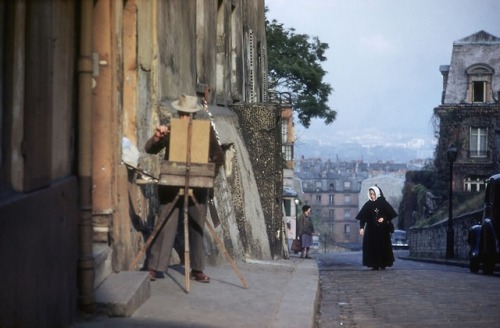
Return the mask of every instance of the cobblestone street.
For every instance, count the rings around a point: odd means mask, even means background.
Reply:
[[[317,255],[318,266],[320,273],[320,302],[316,321],[318,328],[347,327],[500,327],[500,312],[498,308],[500,304],[500,278],[498,274],[491,276],[470,273],[467,268],[441,264],[435,264],[397,259],[394,266],[383,271],[373,271],[361,265],[361,252],[338,252]],[[405,255],[407,251],[396,251],[394,256]]]

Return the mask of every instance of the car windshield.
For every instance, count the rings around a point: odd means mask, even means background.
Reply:
[[[395,240],[401,239],[399,240],[406,239],[406,232],[404,231],[396,230],[393,234],[392,238]]]

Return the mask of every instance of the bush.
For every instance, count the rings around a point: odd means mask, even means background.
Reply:
[[[484,204],[484,191],[476,193],[466,192],[457,192],[453,194],[452,205],[452,216],[457,217],[466,213],[472,212],[479,209],[483,210]],[[441,221],[448,218],[448,202],[443,202],[442,206],[432,216],[427,219],[416,221],[415,227],[419,228],[433,224]]]

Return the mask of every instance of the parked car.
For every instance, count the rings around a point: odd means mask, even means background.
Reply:
[[[409,247],[408,244],[406,231],[402,230],[395,230],[391,235],[391,242],[394,250],[395,249],[406,249]]]
[[[500,243],[499,239],[500,233],[500,173],[490,177],[487,181],[485,193],[484,209],[482,223],[475,225],[469,230],[468,239],[468,243],[470,247],[469,254],[469,267],[471,272],[476,273],[482,268],[483,274],[493,274],[495,269],[495,265],[500,262]]]

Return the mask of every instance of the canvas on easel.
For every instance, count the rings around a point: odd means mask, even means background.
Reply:
[[[209,163],[210,130],[211,126],[210,121],[206,120],[191,120],[192,128],[190,151],[190,171],[189,183],[190,187],[199,188],[213,188],[215,175],[215,163]],[[188,135],[189,121],[180,119],[172,119],[170,129],[169,160],[161,162],[161,171],[159,184],[173,186],[184,186],[186,177],[186,165],[188,145]]]
[[[209,157],[210,124],[210,121],[206,120],[192,120],[192,130],[190,150],[190,163],[208,163]],[[175,118],[171,120],[171,125],[169,155],[169,161],[180,162],[186,162],[188,145],[188,128],[189,120],[184,120]]]

